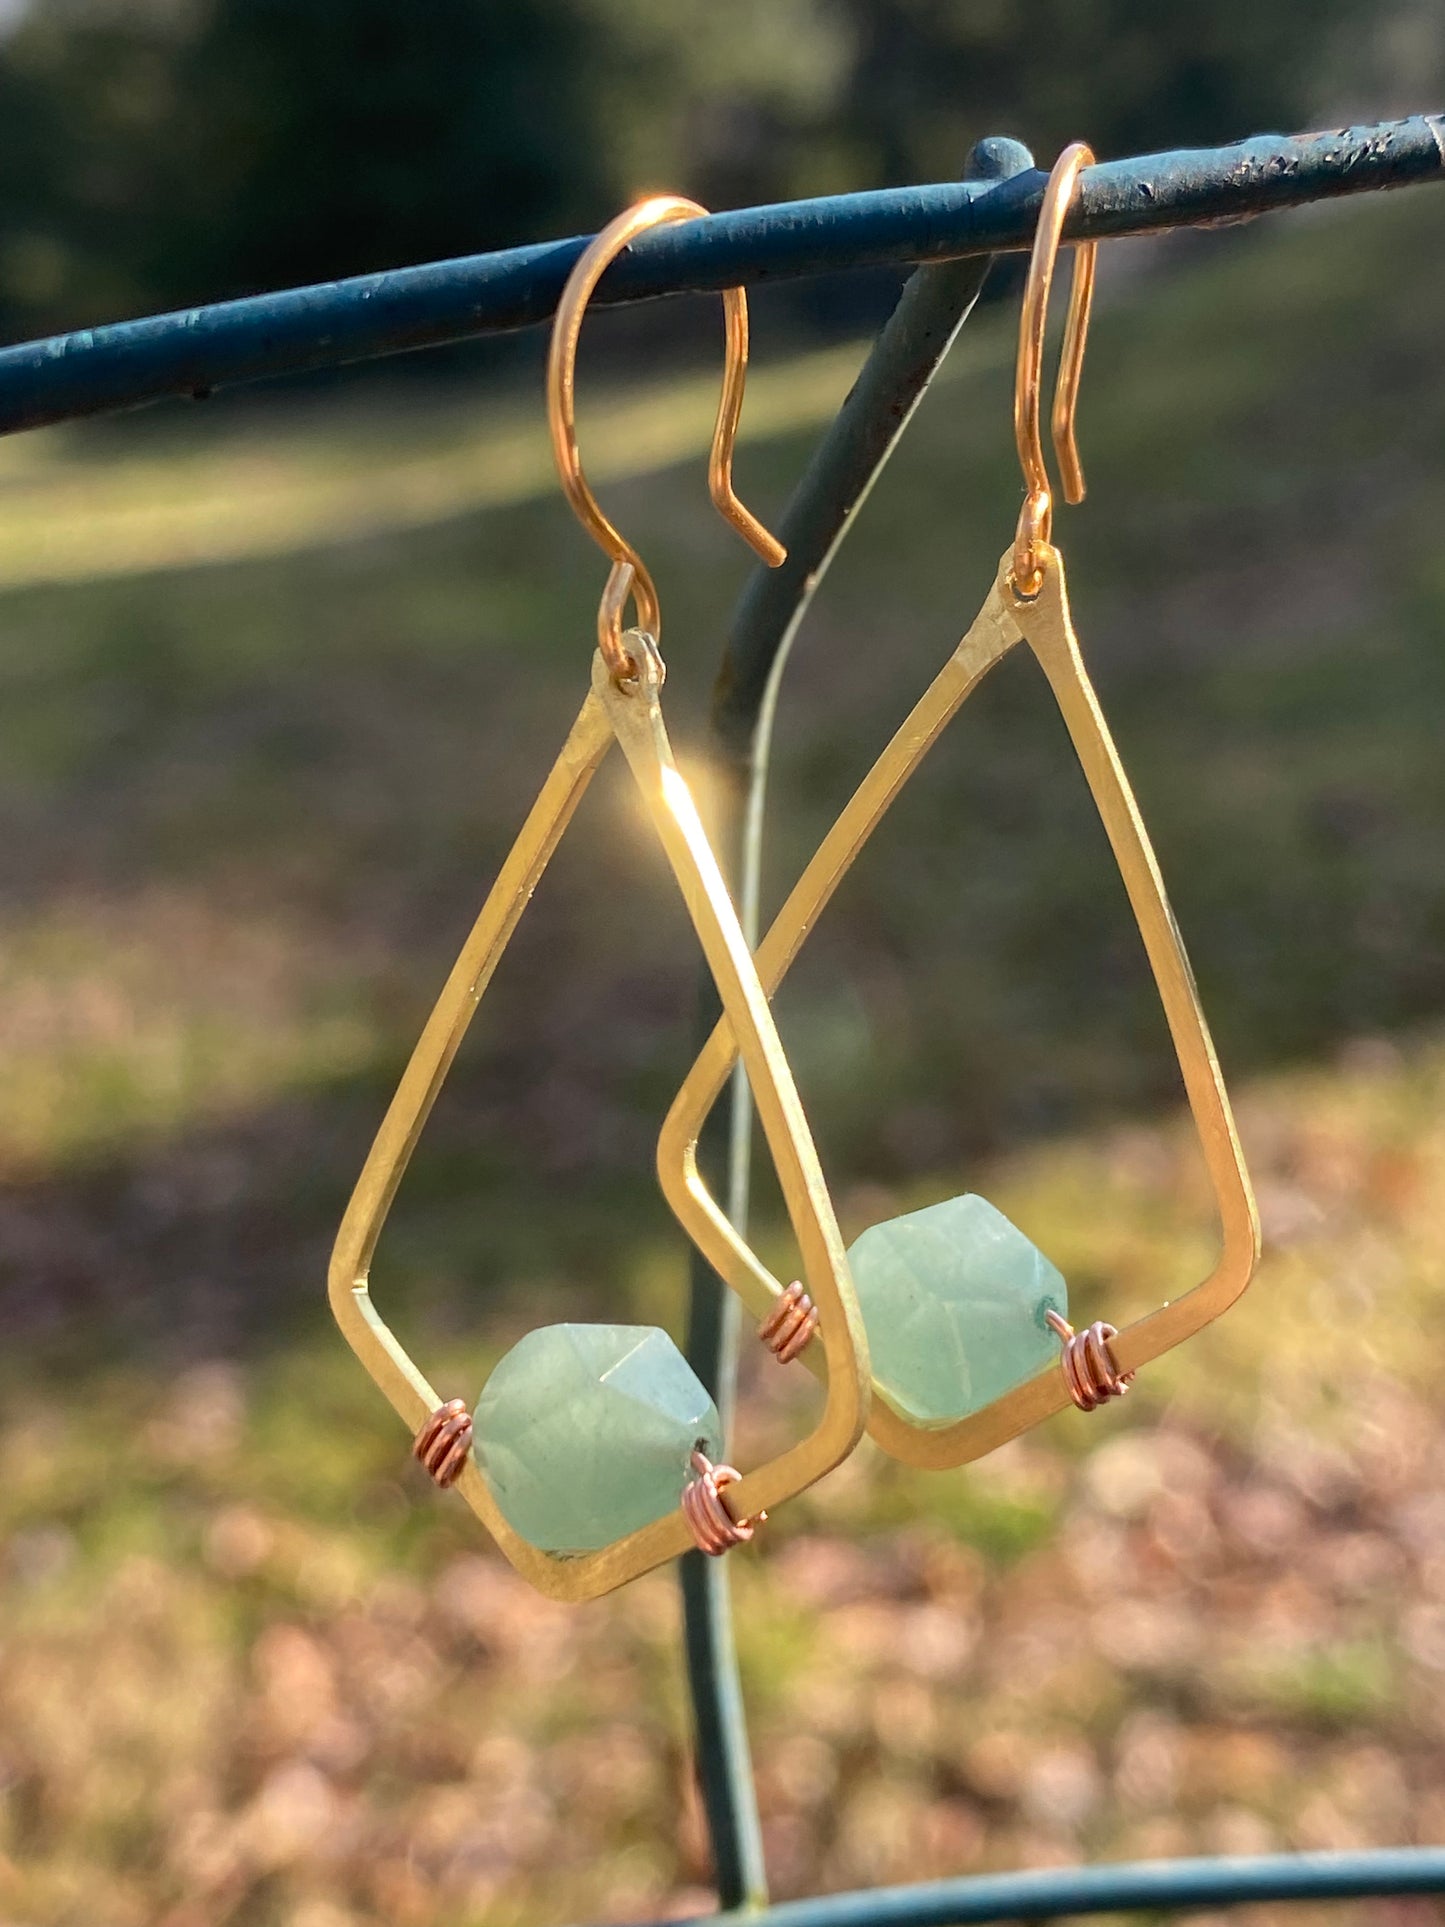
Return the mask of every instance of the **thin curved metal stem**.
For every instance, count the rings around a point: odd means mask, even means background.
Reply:
[[[714,699],[712,733],[719,780],[714,847],[733,876],[744,933],[756,942],[767,768],[778,686],[789,649],[817,586],[978,296],[990,262],[976,259],[921,269],[911,277],[845,403],[815,452],[779,524],[788,557],[778,569],[753,571],[734,612]],[[755,1908],[766,1901],[766,1872],[733,1634],[727,1573],[719,1563],[694,1554],[681,1561],[686,1657],[694,1714],[699,1774],[722,1906]],[[730,1425],[736,1374],[740,1305],[693,1252],[686,1354]],[[698,1148],[704,1169],[725,1163],[729,1217],[740,1228],[747,1222],[752,1110],[746,1081],[735,1081],[729,1107],[719,1106]],[[966,179],[1003,181],[1031,168],[1029,150],[1011,140],[981,141],[969,158]],[[717,1020],[716,993],[710,981],[699,985],[698,1034],[701,1042]]]

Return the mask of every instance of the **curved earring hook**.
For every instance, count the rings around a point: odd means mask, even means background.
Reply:
[[[708,212],[689,198],[667,195],[648,198],[622,213],[600,231],[574,265],[557,306],[547,363],[547,415],[553,450],[564,493],[582,525],[614,563],[597,616],[599,645],[613,677],[623,680],[635,674],[636,667],[621,641],[622,613],[630,594],[635,601],[639,627],[656,641],[661,623],[656,588],[638,553],[603,512],[583,473],[575,426],[575,366],[582,321],[591,296],[607,267],[638,234],[656,225],[689,220]],[[724,381],[710,450],[709,489],[715,507],[771,568],[781,564],[787,552],[735,495],[732,483],[732,461],[742,405],[748,356],[748,313],[745,289],[738,287],[724,291],[726,350]]]
[[[1086,143],[1076,141],[1062,152],[1050,174],[1042,202],[1021,309],[1014,407],[1015,435],[1026,488],[1014,549],[1014,584],[1022,595],[1036,594],[1042,578],[1036,546],[1049,540],[1052,524],[1052,499],[1041,439],[1042,364],[1049,296],[1064,224],[1074,198],[1079,172],[1096,158]],[[1072,504],[1083,500],[1086,488],[1075,439],[1075,415],[1095,278],[1097,242],[1075,243],[1071,295],[1050,426],[1066,500]]]

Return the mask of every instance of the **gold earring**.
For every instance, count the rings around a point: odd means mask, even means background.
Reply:
[[[657,196],[618,216],[581,255],[559,302],[548,364],[548,419],[567,500],[613,563],[601,602],[590,690],[565,744],[500,872],[416,1047],[347,1207],[329,1270],[329,1301],[347,1340],[415,1435],[414,1450],[440,1484],[454,1484],[518,1571],[545,1593],[569,1599],[597,1596],[695,1546],[715,1554],[751,1536],[754,1523],[838,1464],[854,1447],[867,1420],[871,1371],[837,1225],[798,1095],[738,920],[689,790],[674,762],[659,703],[663,679],[656,591],[641,559],[602,513],[582,473],[574,422],[575,356],[586,303],[607,265],[644,228],[706,213],[692,201]],[[381,1230],[438,1091],[516,925],[588,784],[615,739],[620,745],[688,908],[748,1074],[813,1296],[828,1391],[818,1424],[799,1444],[744,1476],[722,1464],[717,1410],[670,1339],[655,1327],[553,1326],[529,1334],[493,1369],[473,1420],[460,1399],[444,1404],[372,1305],[368,1278]],[[747,300],[741,287],[725,294],[728,357],[709,470],[712,499],[766,561],[781,562],[784,551],[732,494],[731,465],[747,362]],[[630,595],[638,607],[639,627],[623,632],[620,617]]]
[[[855,1284],[870,1335],[875,1394],[868,1429],[885,1451],[911,1464],[939,1468],[962,1464],[987,1452],[1071,1402],[1085,1411],[1124,1391],[1138,1368],[1184,1340],[1226,1309],[1248,1285],[1259,1256],[1259,1232],[1253,1196],[1216,1056],[1153,849],[1082,659],[1070,617],[1061,554],[1051,545],[1052,501],[1040,436],[1041,364],[1052,273],[1079,170],[1094,157],[1075,143],[1057,161],[1044,195],[1023,302],[1016,374],[1015,427],[1026,492],[1015,538],[978,618],[857,790],[807,866],[755,954],[759,976],[771,997],[838,884],[917,765],[987,672],[1022,640],[1044,669],[1106,830],[1162,1001],[1223,1228],[1220,1259],[1202,1284],[1119,1332],[1102,1322],[1079,1334],[1068,1322],[1065,1281],[1021,1233],[982,1199],[965,1197],[868,1229],[849,1249]],[[722,1019],[692,1068],[665,1121],[657,1152],[660,1182],[677,1217],[717,1270],[763,1320],[759,1333],[770,1346],[798,1287],[783,1287],[741,1241],[703,1182],[695,1161],[698,1135],[736,1060],[736,1044]],[[1052,426],[1068,500],[1082,500],[1084,485],[1074,438],[1074,417],[1093,286],[1095,245],[1079,244]]]

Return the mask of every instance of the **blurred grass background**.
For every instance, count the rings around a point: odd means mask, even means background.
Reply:
[[[459,1504],[432,1493],[324,1309],[324,1263],[345,1198],[416,1032],[580,699],[602,567],[556,495],[540,413],[540,342],[528,338],[0,443],[0,1921],[7,1927],[504,1927],[706,1910],[711,1870],[692,1783],[671,1574],[584,1609],[554,1607],[516,1582]],[[1108,247],[1080,424],[1091,499],[1060,518],[1080,634],[1169,877],[1254,1165],[1270,1255],[1233,1314],[1092,1421],[1069,1414],[968,1471],[926,1478],[862,1452],[730,1560],[773,1882],[779,1894],[1081,1858],[1437,1841],[1445,1835],[1445,1480],[1436,1331],[1445,1289],[1445,625],[1441,197],[1437,191],[1284,217],[1250,231]],[[509,0],[8,0],[0,6],[0,325],[12,336],[567,231],[600,220],[645,181],[725,203],[950,175],[981,132],[1027,137],[1044,160],[1081,131],[1106,155],[1442,104],[1445,34],[1432,0],[948,5],[938,0]],[[990,1195],[1063,1266],[1080,1309],[1124,1319],[1204,1274],[1215,1233],[1158,1007],[1108,854],[1042,681],[1021,658],[992,675],[900,800],[779,994],[779,1013],[847,1232],[965,1186]],[[492,1360],[530,1324],[576,1315],[680,1321],[684,1258],[650,1175],[656,1126],[687,1065],[695,945],[618,768],[598,779],[520,929],[410,1171],[374,1272],[378,1298],[441,1388],[474,1397]],[[977,314],[821,592],[784,686],[772,798],[772,903],[975,612],[1014,524],[1010,314]],[[674,740],[705,797],[701,722],[728,609],[749,561],[707,509],[701,468],[716,384],[717,315],[691,302],[589,323],[581,421],[589,468],[660,578]],[[739,483],[765,517],[779,510],[896,285],[865,276],[760,297]],[[749,1364],[738,1448],[745,1461],[796,1430],[808,1391]],[[1251,1923],[1415,1927],[1436,1912],[1405,1902],[1231,1916]],[[760,1236],[788,1260],[764,1181]]]
[[[671,1574],[580,1610],[536,1599],[408,1465],[403,1437],[328,1322],[322,1284],[332,1228],[416,1030],[580,697],[600,566],[549,483],[535,397],[484,383],[442,394],[352,393],[73,429],[6,448],[0,724],[5,1357],[0,1368],[0,1918],[110,1924],[527,1922],[702,1909],[710,1875],[690,1778]],[[773,1876],[779,1893],[1091,1856],[1438,1840],[1445,1822],[1445,1435],[1437,1395],[1445,1190],[1445,812],[1439,208],[1425,192],[1107,256],[1081,421],[1091,500],[1061,522],[1081,634],[1172,885],[1257,1175],[1271,1255],[1245,1302],[1102,1417],[1067,1416],[973,1469],[930,1478],[861,1453],[731,1562]],[[992,677],[924,767],[823,922],[778,1003],[849,1236],[882,1213],[968,1186],[991,1196],[1061,1263],[1086,1314],[1130,1315],[1203,1275],[1214,1232],[1163,1029],[1119,886],[1040,678],[1021,660]],[[592,1315],[679,1321],[683,1258],[649,1175],[655,1126],[686,1064],[693,947],[620,770],[605,769],[528,914],[420,1149],[374,1271],[377,1296],[444,1390],[474,1396],[493,1357],[534,1321]],[[773,808],[773,901],[972,615],[1013,524],[1009,313],[977,316],[822,591],[784,692]],[[583,397],[588,454],[661,579],[675,735],[692,770],[724,612],[748,565],[707,509],[700,471],[712,377]],[[750,503],[775,512],[862,348],[772,356],[763,337],[738,473]],[[749,1371],[743,1458],[798,1425],[793,1392]],[[1424,1920],[1407,1902],[1291,1919]]]

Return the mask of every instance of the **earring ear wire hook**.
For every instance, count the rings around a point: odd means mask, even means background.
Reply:
[[[614,564],[598,610],[598,645],[615,680],[625,682],[636,674],[636,664],[622,642],[622,615],[630,593],[641,629],[656,641],[661,624],[656,588],[639,554],[603,512],[583,473],[575,423],[575,367],[582,322],[590,297],[610,263],[641,233],[654,226],[702,217],[708,210],[688,198],[666,195],[648,198],[622,213],[599,232],[575,264],[558,302],[547,362],[547,417],[554,455],[564,493],[580,522]],[[732,481],[732,464],[744,393],[749,343],[746,291],[738,287],[724,291],[725,331],[725,372],[709,458],[709,491],[714,505],[770,568],[780,566],[787,552],[736,496]]]
[[[1015,434],[1026,492],[1015,541],[1013,573],[1015,589],[1024,596],[1036,595],[1043,579],[1037,548],[1051,536],[1053,503],[1042,445],[1041,422],[1042,365],[1049,297],[1064,225],[1074,199],[1079,172],[1096,158],[1087,144],[1077,141],[1062,151],[1050,174],[1041,206],[1021,308],[1014,409]],[[1075,438],[1075,416],[1095,279],[1097,242],[1077,242],[1075,252],[1070,301],[1051,417],[1051,432],[1066,499],[1071,505],[1084,499],[1085,483]]]

